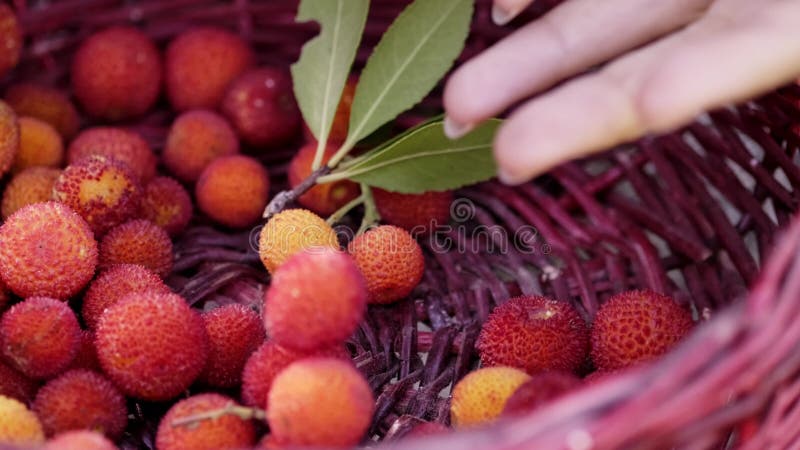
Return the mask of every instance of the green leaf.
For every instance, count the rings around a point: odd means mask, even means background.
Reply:
[[[321,33],[304,45],[299,59],[291,68],[295,95],[304,118],[309,128],[322,146],[327,140],[336,110],[358,48],[366,21],[370,0],[302,0],[298,9],[297,22],[317,20],[321,27]]]
[[[383,36],[370,57],[361,75],[353,101],[349,126],[348,143],[352,144],[367,136],[379,127],[415,105],[429,93],[446,73],[462,50],[469,30],[474,0],[417,0],[400,14]]]
[[[438,119],[425,123],[407,132],[403,135],[351,161],[328,175],[319,179],[318,184],[341,179],[350,179],[370,186],[403,193],[421,193],[427,191],[449,190],[489,179],[495,175],[496,168],[492,154],[492,143],[494,135],[501,121],[493,118],[460,139],[450,140],[444,135],[442,119]]]

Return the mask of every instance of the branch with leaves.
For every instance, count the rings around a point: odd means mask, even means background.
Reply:
[[[293,190],[280,193],[265,210],[265,219],[279,212],[315,185],[347,179],[361,184],[364,190],[373,187],[404,193],[416,193],[454,189],[491,178],[496,171],[491,152],[491,142],[500,121],[489,121],[460,139],[450,140],[444,135],[442,118],[438,117],[417,126],[353,158],[346,159],[359,142],[421,101],[449,71],[465,44],[473,12],[473,0],[416,0],[401,13],[383,35],[367,62],[360,76],[352,103],[347,138],[325,166],[321,167],[334,115],[360,43],[369,7],[369,0],[301,0],[297,21],[315,20],[321,25],[321,33],[304,46],[299,61],[291,67],[295,94],[306,123],[318,142],[312,174]],[[372,195],[364,194],[346,210],[363,203],[366,211],[375,211]],[[330,219],[337,220],[342,216],[337,213]]]

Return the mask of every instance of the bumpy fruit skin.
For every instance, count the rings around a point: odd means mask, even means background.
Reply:
[[[122,433],[127,423],[127,412],[125,398],[113,384],[101,374],[87,370],[79,369],[67,372],[45,384],[38,392],[32,408],[40,420],[45,433],[49,437],[71,430],[93,430],[101,432],[112,439],[118,438]]]
[[[46,379],[59,374],[68,367],[76,355],[80,345],[80,329],[76,316],[66,303],[58,300],[44,297],[33,297],[15,305],[5,313],[0,321],[0,342],[2,342],[2,354],[6,362],[26,376],[37,379]]]
[[[104,236],[100,244],[99,266],[103,271],[115,265],[122,264],[134,264],[143,266],[163,278],[170,274],[173,262],[172,243],[167,232],[148,220],[133,220],[115,227]]]
[[[12,167],[12,172],[18,173],[25,169],[36,166],[59,167],[64,159],[64,149],[60,134],[47,122],[31,117],[21,116],[18,120],[20,131],[20,139],[19,148]]]
[[[192,218],[193,208],[191,197],[185,188],[175,180],[169,177],[156,177],[145,186],[140,208],[140,215],[143,219],[151,221],[163,229],[171,236],[176,236],[183,232]]]
[[[87,113],[98,118],[114,121],[140,116],[153,105],[159,94],[162,72],[162,66],[158,50],[148,36],[135,28],[122,26],[108,28],[92,35],[82,43],[74,56],[71,75],[72,89],[76,97]]]
[[[204,169],[214,160],[219,157],[233,155],[239,153],[239,143],[237,135],[225,118],[210,110],[194,110],[183,113],[175,120],[170,129],[162,155],[163,162],[172,174],[184,182],[191,183],[197,181]]]
[[[360,192],[359,185],[346,179],[334,182],[316,185],[298,198],[298,203],[319,215],[328,216],[358,196]],[[294,188],[307,178],[312,172],[312,165],[318,144],[314,142],[304,145],[293,158],[288,169],[288,178],[290,187]],[[329,145],[325,150],[322,161],[325,165],[338,148]]]
[[[137,215],[141,199],[142,189],[137,177],[126,165],[116,160],[101,156],[91,156],[69,165],[63,170],[53,187],[53,199],[67,205],[83,217],[97,236],[101,236],[114,227]]]
[[[190,308],[182,297],[175,294],[162,294],[148,292],[131,294],[106,310],[99,321],[96,333],[96,344],[99,360],[104,371],[115,384],[128,396],[151,401],[168,400],[180,394],[195,380],[205,366],[208,350],[208,337],[200,315]]]
[[[428,192],[421,194],[405,194],[387,191],[376,187],[372,192],[375,203],[382,220],[386,223],[404,228],[415,236],[428,234],[432,232],[434,227],[447,225],[450,220],[450,210],[453,199],[453,191],[435,192]]]
[[[43,448],[45,450],[117,450],[116,446],[102,434],[95,431],[81,430],[71,431],[60,434],[47,442]]]
[[[0,396],[12,398],[26,404],[33,400],[35,394],[38,387],[36,382],[15,369],[7,365],[0,360]]]
[[[284,71],[273,68],[259,68],[245,72],[230,85],[222,101],[221,110],[233,124],[239,135],[249,145],[259,147],[270,147],[283,144],[297,134],[301,120],[299,109],[295,100],[289,74]]]
[[[31,411],[23,404],[16,400],[0,395],[0,445],[4,444],[34,446],[44,442],[44,435],[41,424],[35,414]]]
[[[476,344],[483,366],[508,366],[521,369],[531,374],[542,371],[557,370],[572,372],[576,371],[586,359],[589,342],[589,332],[584,321],[570,304],[538,296],[524,296],[511,299],[494,309],[484,324]]]
[[[388,304],[408,296],[421,280],[425,270],[424,257],[420,246],[408,232],[401,228],[389,225],[381,225],[358,236],[348,245],[348,251],[355,261],[366,281],[369,294],[369,303],[380,304]]]
[[[372,392],[364,376],[349,362],[333,358],[309,358],[292,363],[276,377],[269,393],[267,421],[277,443],[291,446],[349,447],[357,445],[363,437],[371,422],[374,409],[374,401]]]
[[[154,177],[156,173],[157,159],[149,145],[142,136],[135,132],[117,127],[94,127],[82,131],[70,144],[67,151],[67,160],[70,165],[92,156],[101,156],[114,159],[127,165],[130,170],[136,175],[141,183],[146,183]]]
[[[0,178],[9,171],[18,152],[20,136],[18,121],[17,115],[6,102],[0,101]]]
[[[22,297],[43,296],[66,299],[74,295],[88,283],[94,275],[98,259],[98,246],[91,230],[86,222],[77,214],[65,205],[53,202],[44,202],[26,206],[10,216],[0,228],[0,274],[4,282],[13,292]]]
[[[172,106],[177,111],[201,108],[215,109],[221,101],[227,88],[234,79],[253,65],[255,58],[248,44],[239,36],[224,29],[212,27],[197,27],[184,32],[175,38],[168,46],[165,57],[165,72],[166,92]]]
[[[198,208],[218,223],[233,228],[242,228],[250,226],[258,222],[268,202],[270,185],[268,172],[260,162],[253,158],[241,155],[233,155],[218,158],[209,164],[202,173],[196,184],[195,192]]]
[[[507,401],[501,415],[506,416],[523,415],[537,409],[562,396],[576,389],[582,385],[582,380],[572,373],[564,372],[548,371],[550,372],[542,372],[532,375],[531,379],[519,387]]]
[[[19,60],[23,46],[22,28],[15,14],[9,5],[2,3],[0,6],[0,40],[3,44],[2,52],[0,52],[0,77],[2,77],[9,71],[16,66]]]
[[[143,293],[152,291],[165,294],[171,292],[157,274],[141,265],[131,264],[119,264],[112,266],[100,274],[89,286],[82,303],[81,316],[87,327],[91,330],[95,330],[100,318],[105,310],[115,304],[131,293]]]
[[[326,247],[338,250],[339,245],[336,233],[330,225],[324,220],[310,211],[302,209],[289,209],[281,212],[272,217],[262,229],[259,239],[259,252],[261,261],[271,274],[291,256],[306,249],[313,247]]]
[[[280,346],[272,340],[267,340],[249,357],[242,373],[242,400],[245,405],[258,407],[262,409],[269,410],[268,395],[276,376],[291,364],[304,358],[317,357],[326,357],[337,358],[350,362],[350,357],[343,345],[339,344],[306,352],[294,350]]]
[[[95,338],[93,332],[89,330],[81,330],[81,337],[79,347],[75,357],[67,370],[83,369],[98,372],[101,370],[97,356],[97,354],[94,342]]]
[[[510,367],[499,366],[482,368],[470,373],[457,383],[452,392],[451,407],[451,422],[454,427],[468,427],[480,425],[493,421],[500,416],[507,401],[517,389],[531,378],[526,372]]]
[[[594,320],[591,332],[591,357],[596,367],[601,371],[616,370],[653,359],[667,352],[690,331],[693,325],[691,314],[680,306],[672,298],[650,291],[628,291],[613,296],[601,306]]]
[[[252,421],[243,419],[233,415],[226,415],[213,419],[199,421],[190,425],[175,425],[174,422],[192,416],[222,409],[237,403],[232,399],[216,393],[207,393],[193,396],[178,402],[172,407],[162,419],[159,425],[156,437],[156,449],[161,450],[183,450],[188,449],[199,450],[240,449],[252,448],[256,441],[255,427]]]
[[[209,353],[206,365],[198,380],[207,385],[215,387],[233,387],[241,383],[242,371],[250,355],[264,342],[265,332],[261,318],[256,312],[245,306],[237,304],[232,304],[219,307],[203,314],[203,319],[209,338]]]
[[[79,118],[78,113],[74,105],[62,91],[46,85],[36,83],[22,82],[8,88],[5,95],[6,102],[21,116],[29,116],[47,122],[57,130],[64,140],[68,140],[75,136],[79,128]]]
[[[270,337],[282,346],[306,351],[342,343],[354,332],[365,311],[367,295],[366,284],[353,259],[343,252],[322,247],[309,249],[291,257],[274,273],[264,301],[264,322]]]
[[[15,175],[6,186],[2,196],[2,205],[0,209],[3,219],[7,219],[9,216],[23,207],[35,203],[44,202],[50,200],[52,193],[52,189],[62,170],[46,167],[31,167]]]

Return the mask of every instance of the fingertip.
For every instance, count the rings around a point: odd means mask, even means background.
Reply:
[[[453,123],[462,124],[476,123],[480,121],[479,113],[470,94],[475,89],[469,79],[469,75],[464,75],[464,68],[470,65],[467,63],[455,71],[449,78],[445,85],[443,95],[443,104],[446,115]],[[479,100],[481,96],[475,96]]]
[[[500,26],[506,25],[519,15],[529,4],[533,3],[533,0],[495,0],[492,7],[491,14],[492,21],[497,25]]]
[[[524,159],[519,157],[520,151],[514,143],[517,139],[514,138],[515,131],[512,123],[510,128],[506,122],[496,133],[493,145],[498,179],[503,183],[509,185],[517,185],[529,180],[531,176]]]
[[[456,121],[446,114],[443,121],[443,130],[445,135],[450,139],[457,139],[464,136],[474,129],[475,125],[476,124],[470,123],[463,124]]]

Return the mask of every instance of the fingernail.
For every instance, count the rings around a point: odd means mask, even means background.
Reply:
[[[449,116],[445,116],[443,124],[444,133],[448,138],[453,139],[457,139],[464,136],[468,133],[474,128],[474,124],[463,124],[453,121]]]
[[[504,184],[509,185],[516,185],[520,184],[526,180],[521,179],[502,168],[498,167],[497,172],[498,179]]]
[[[521,10],[510,12],[504,9],[498,4],[494,4],[492,8],[491,15],[493,22],[497,25],[502,26],[507,24],[517,16],[521,11]]]

